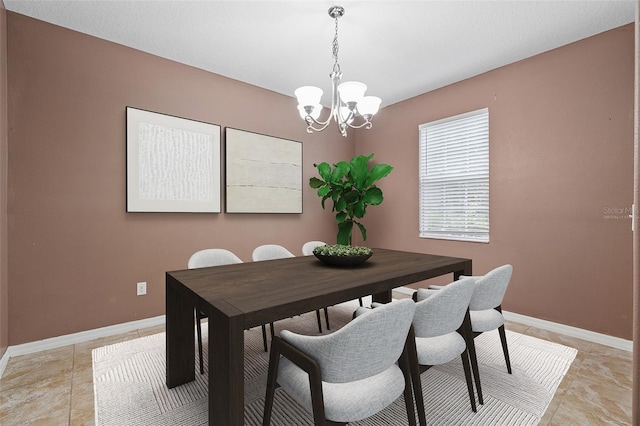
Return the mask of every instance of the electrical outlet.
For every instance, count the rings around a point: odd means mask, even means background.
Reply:
[[[146,295],[147,287],[146,289],[147,283],[145,282],[138,282],[137,285],[137,294],[138,296],[142,295]]]

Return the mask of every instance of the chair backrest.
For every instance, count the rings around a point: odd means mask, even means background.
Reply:
[[[309,241],[305,243],[304,243],[302,247],[302,251],[303,255],[307,256],[313,254],[313,250],[317,247],[326,245],[326,243],[321,241]]]
[[[507,264],[494,269],[483,276],[477,278],[473,295],[470,302],[469,309],[473,311],[492,309],[501,305],[511,277],[513,269],[512,265]]]
[[[239,263],[242,263],[242,260],[229,250],[221,249],[204,249],[193,254],[188,261],[188,268],[190,269]]]
[[[252,254],[253,261],[260,261],[293,257],[295,257],[295,255],[282,246],[273,244],[268,244],[266,245],[262,245],[255,248]]]
[[[314,336],[299,335],[284,329],[280,334],[282,338],[314,358],[320,365],[323,382],[342,383],[355,381],[370,377],[386,370],[396,363],[404,348],[406,339],[414,316],[415,304],[411,299],[402,299],[378,307],[365,314],[359,316],[340,329],[328,335]]]
[[[417,296],[416,311],[413,322],[416,337],[432,337],[444,335],[455,331],[461,326],[467,311],[474,289],[475,278],[466,277],[444,286],[437,290],[418,290]]]

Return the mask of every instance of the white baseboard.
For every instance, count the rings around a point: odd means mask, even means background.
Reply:
[[[160,325],[165,323],[165,315],[134,321],[65,335],[45,339],[13,346],[9,346],[0,360],[0,378],[1,378],[10,358],[16,356],[28,354],[46,350],[84,342],[98,338],[106,337],[139,329]]]
[[[0,360],[0,378],[1,378],[10,358],[16,356],[23,355],[83,342],[143,328],[164,324],[166,320],[165,315],[85,331],[13,346],[9,346]],[[516,322],[565,335],[628,351],[633,351],[633,341],[615,337],[554,322],[539,319],[507,311],[502,311],[506,320]],[[412,295],[415,290],[407,287],[401,287],[393,290],[400,293]]]
[[[633,341],[603,334],[562,324],[535,318],[507,311],[502,311],[506,320],[515,322],[565,335],[608,346],[627,351],[633,351]],[[405,294],[412,295],[415,290],[407,287],[401,287],[393,290]]]
[[[502,311],[506,320],[520,323],[572,337],[631,352],[633,351],[633,341],[620,338],[579,328],[566,325],[523,315],[507,311]]]

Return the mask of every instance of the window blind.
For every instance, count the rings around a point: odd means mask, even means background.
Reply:
[[[420,237],[481,242],[489,242],[489,113],[487,108],[419,125],[419,172],[420,176],[419,189],[419,231]]]

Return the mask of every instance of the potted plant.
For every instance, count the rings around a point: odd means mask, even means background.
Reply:
[[[371,169],[368,162],[373,158],[374,154],[367,156],[361,155],[353,157],[349,162],[341,161],[332,166],[325,162],[313,165],[318,169],[319,177],[312,177],[309,182],[311,188],[317,189],[317,193],[321,200],[322,206],[325,210],[325,202],[330,199],[333,203],[332,211],[336,212],[336,219],[338,226],[337,243],[341,245],[350,245],[353,226],[358,225],[364,241],[367,237],[366,228],[360,221],[364,216],[368,205],[380,205],[383,200],[382,190],[375,185],[377,181],[388,175],[394,168],[387,164],[375,164]]]

